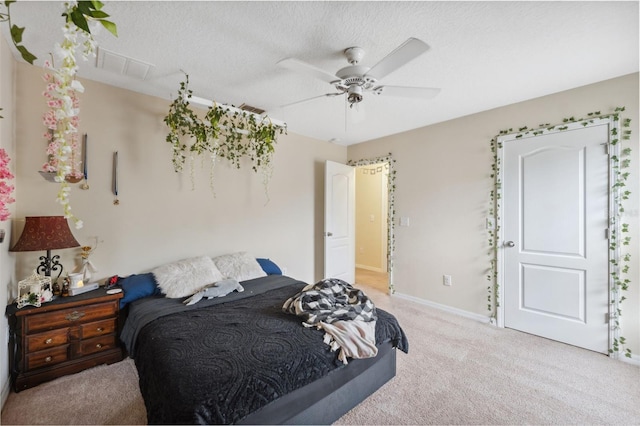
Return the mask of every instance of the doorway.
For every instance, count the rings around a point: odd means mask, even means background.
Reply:
[[[395,184],[395,172],[393,166],[394,161],[390,154],[388,156],[356,161],[349,161],[348,164],[356,168],[356,232],[355,255],[356,259],[355,282],[361,284],[366,284],[385,292],[393,293],[393,251],[394,211],[393,207]]]
[[[356,234],[355,254],[356,282],[369,284],[384,291],[388,290],[387,247],[388,187],[388,179],[389,167],[387,162],[356,167],[356,205],[355,210],[356,218],[355,222]]]

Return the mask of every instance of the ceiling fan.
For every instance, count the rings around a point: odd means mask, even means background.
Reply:
[[[346,95],[346,100],[351,108],[363,101],[365,93],[377,95],[429,99],[435,96],[441,91],[437,88],[400,86],[391,86],[380,84],[381,79],[418,57],[430,48],[427,44],[416,38],[409,38],[375,65],[370,68],[359,64],[365,53],[364,49],[357,47],[349,47],[343,51],[350,65],[340,69],[334,75],[303,61],[293,58],[287,58],[279,61],[278,65],[296,72],[301,72],[331,84],[337,91],[298,101],[282,106],[286,107],[320,98]]]

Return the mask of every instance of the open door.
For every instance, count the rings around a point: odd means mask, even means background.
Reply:
[[[326,160],[325,169],[325,215],[324,238],[324,277],[341,279],[351,284],[355,283],[355,168],[350,166]]]

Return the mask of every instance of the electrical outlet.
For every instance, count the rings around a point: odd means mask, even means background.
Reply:
[[[443,275],[443,285],[447,286],[451,286],[452,284],[452,279],[451,275]]]

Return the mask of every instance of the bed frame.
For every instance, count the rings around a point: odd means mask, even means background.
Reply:
[[[386,343],[378,347],[379,351],[377,357],[371,358],[350,360],[347,368],[336,371],[304,387],[282,397],[243,418],[238,424],[331,424],[337,420],[368,397],[396,375],[396,349],[392,347],[391,343]]]

